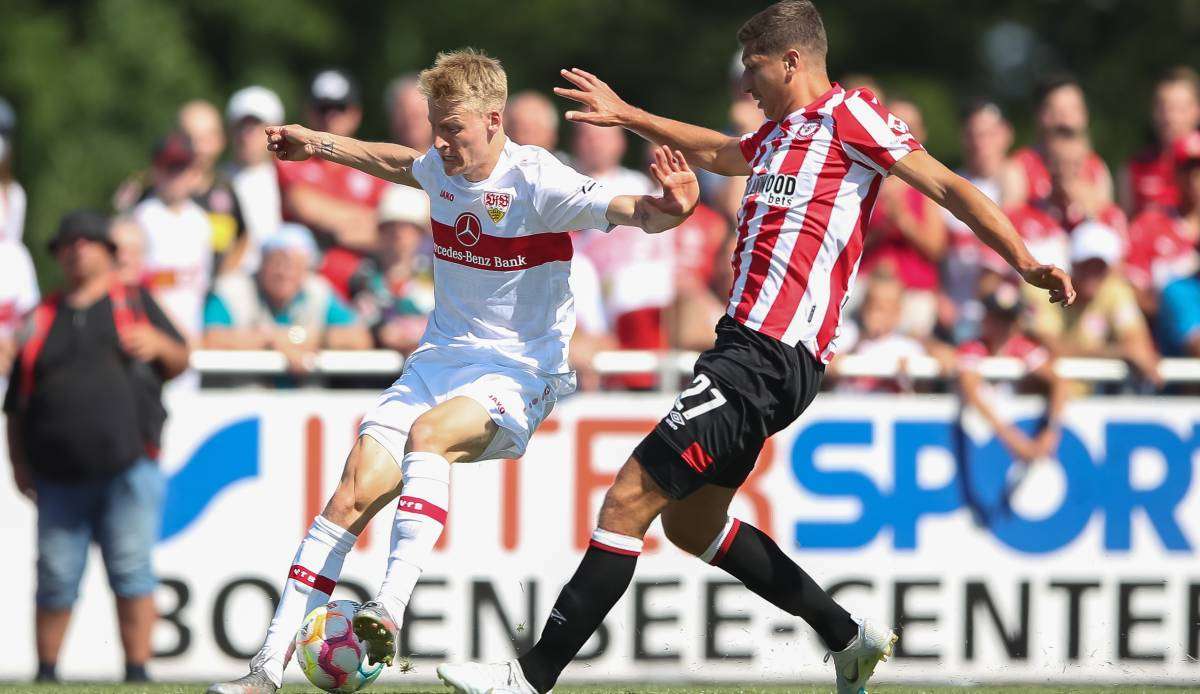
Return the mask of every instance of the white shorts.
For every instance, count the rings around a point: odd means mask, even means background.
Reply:
[[[553,383],[533,372],[502,365],[467,364],[439,355],[436,349],[428,349],[410,357],[399,379],[380,395],[374,408],[364,415],[358,435],[368,435],[382,445],[399,465],[403,457],[411,425],[421,414],[454,397],[467,397],[482,405],[499,428],[483,454],[470,462],[521,457],[534,431],[549,414],[558,396]]]

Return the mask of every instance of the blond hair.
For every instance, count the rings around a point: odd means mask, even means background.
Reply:
[[[462,107],[479,112],[503,109],[507,96],[507,78],[500,61],[474,48],[468,48],[455,51],[439,53],[432,66],[420,72],[418,79],[418,89],[429,101]]]

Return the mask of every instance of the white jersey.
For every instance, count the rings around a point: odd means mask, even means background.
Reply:
[[[574,305],[569,283],[573,246],[568,231],[584,228],[609,228],[605,215],[615,192],[566,166],[544,149],[507,142],[491,175],[482,182],[471,182],[460,176],[446,176],[441,157],[434,148],[414,161],[412,175],[429,196],[434,248],[435,305],[419,351],[435,346],[441,354],[469,364],[509,364],[551,376],[568,393],[574,382],[567,361],[568,343],[575,326]]]
[[[209,287],[212,265],[211,227],[206,212],[196,203],[188,199],[173,210],[156,197],[151,197],[135,206],[132,215],[145,232],[147,240],[145,263],[146,283],[155,298],[186,339],[193,340],[201,336],[203,306]]]

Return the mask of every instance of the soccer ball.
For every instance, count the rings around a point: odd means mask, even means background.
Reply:
[[[384,669],[382,662],[371,667],[366,664],[367,649],[354,634],[352,620],[360,604],[347,600],[337,600],[316,608],[307,615],[294,640],[296,662],[311,684],[325,691],[346,694],[358,691],[375,681]]]

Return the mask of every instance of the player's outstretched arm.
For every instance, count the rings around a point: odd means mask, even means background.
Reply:
[[[608,85],[592,74],[577,68],[560,70],[564,78],[577,88],[554,87],[555,94],[579,102],[586,110],[573,110],[565,113],[568,120],[602,126],[623,127],[656,144],[663,145],[682,152],[693,165],[722,175],[733,176],[749,175],[750,169],[741,151],[739,139],[713,130],[654,115],[626,103]]]
[[[278,159],[286,161],[300,161],[315,156],[340,164],[352,167],[382,179],[419,188],[419,184],[411,173],[411,165],[422,153],[401,145],[389,143],[372,143],[312,130],[301,125],[292,125],[267,127],[268,147]]]
[[[1040,265],[1030,253],[1014,227],[1000,208],[970,183],[950,170],[925,151],[915,151],[899,159],[890,171],[949,211],[972,230],[985,243],[994,250],[1030,284],[1049,291],[1051,302],[1069,305],[1075,301],[1075,292],[1069,275],[1063,270],[1052,265]]]
[[[650,166],[651,174],[662,189],[661,196],[642,195],[638,196],[624,195],[613,198],[608,207],[606,217],[609,222],[616,225],[638,226],[649,233],[658,233],[679,225],[692,213],[699,200],[699,188],[697,179],[681,152],[672,152],[668,147],[660,146],[653,151],[654,162]]]

